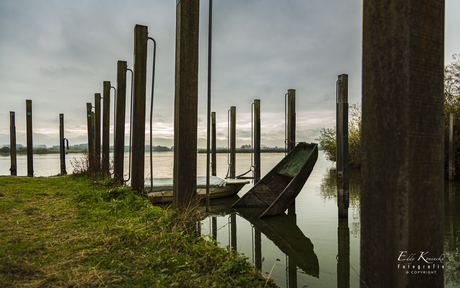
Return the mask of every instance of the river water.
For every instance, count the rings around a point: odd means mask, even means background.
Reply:
[[[310,176],[295,202],[295,208],[284,215],[265,218],[263,221],[251,219],[247,220],[251,216],[235,213],[230,207],[237,198],[211,200],[211,216],[201,221],[201,231],[203,236],[216,239],[221,246],[233,246],[257,267],[274,279],[279,286],[290,287],[359,287],[360,221],[359,217],[361,180],[359,171],[352,171],[350,178],[350,204],[348,220],[340,221],[337,216],[335,164],[325,159],[324,153],[320,151],[317,162]],[[444,231],[445,266],[444,273],[446,287],[460,287],[460,214],[455,211],[460,205],[460,182],[446,182],[445,188]],[[60,173],[59,154],[34,155],[34,176],[51,176]],[[173,152],[153,152],[153,164],[154,177],[173,177]],[[263,153],[261,157],[261,171],[263,176],[284,157],[284,153]],[[249,171],[251,164],[251,154],[236,154],[236,175]],[[223,178],[227,175],[228,160],[226,154],[217,154],[217,176]],[[18,175],[24,177],[27,173],[26,155],[17,155]],[[73,168],[71,162],[79,162],[84,154],[67,154],[66,159],[67,172],[72,174]],[[0,175],[9,175],[10,160],[8,156],[0,156]],[[198,175],[205,175],[206,154],[198,153]],[[146,152],[146,179],[150,174],[150,159]],[[125,178],[129,175],[128,165],[129,159],[126,153],[125,162]],[[253,186],[250,182],[239,193],[240,197]]]

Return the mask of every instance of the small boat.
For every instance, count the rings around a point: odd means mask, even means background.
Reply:
[[[293,149],[267,174],[248,191],[245,195],[232,205],[234,209],[249,207],[255,207],[266,208],[259,217],[269,216],[281,214],[285,212],[287,208],[291,205],[303,187],[311,172],[317,160],[318,154],[318,148],[316,143],[305,143],[301,142]]]
[[[224,179],[214,176],[210,176],[210,199],[214,199],[232,196],[238,193],[242,189],[245,184],[249,183],[249,180],[231,179]],[[151,203],[165,203],[172,202],[173,198],[173,178],[154,178],[152,187],[149,182],[145,182],[144,190],[147,191],[148,198]],[[197,195],[199,199],[206,199],[206,176],[199,176],[197,179]]]

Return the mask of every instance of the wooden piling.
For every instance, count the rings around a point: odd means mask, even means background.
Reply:
[[[59,136],[60,142],[59,140],[60,146],[60,173],[61,175],[65,175],[67,174],[66,170],[65,155],[65,147],[64,128],[64,114],[60,113],[62,114],[59,114]]]
[[[133,71],[134,71],[133,98],[132,137],[134,140],[132,146],[132,162],[131,187],[138,192],[142,192],[144,189],[144,177],[145,155],[145,124],[146,80],[147,50],[148,26],[136,25],[134,31],[134,57],[135,61]]]
[[[456,123],[455,118],[455,113],[450,113],[449,124],[449,180],[454,180],[455,176],[455,153],[456,155],[455,146],[455,127]]]
[[[32,177],[33,177],[34,172],[33,167],[33,142],[32,121],[32,100],[26,100],[26,123],[27,145],[27,176]]]
[[[236,107],[231,105],[230,112],[230,153],[229,174],[229,178],[233,179],[236,178]]]
[[[92,127],[92,104],[90,103],[86,103],[87,126],[87,133],[88,145],[89,165],[89,169],[90,171],[94,171],[98,168],[95,167],[96,163],[96,161],[94,161],[95,157],[91,151],[94,151],[93,143],[94,143]]]
[[[185,207],[196,197],[197,153],[197,115],[198,93],[198,60],[199,0],[183,0],[177,1],[176,10],[176,52],[175,89],[174,132],[174,155],[173,208],[178,209]]]
[[[92,142],[91,146],[92,148],[93,149],[89,150],[89,162],[91,169],[94,169],[91,171],[100,171],[100,161],[96,161],[96,136],[96,127],[95,122],[96,116],[95,112],[91,112],[91,118],[92,132],[91,136]]]
[[[116,121],[115,119],[114,140],[114,177],[121,183],[123,182],[124,166],[124,144],[125,132],[126,90],[126,81],[127,61],[118,61],[117,66],[117,86],[116,109],[115,113]]]
[[[212,112],[212,119],[211,124],[212,128],[212,138],[211,145],[212,143],[211,154],[211,160],[212,176],[216,176],[216,166],[217,168],[216,154],[216,112]]]
[[[360,268],[361,287],[444,287],[443,263],[435,258],[443,257],[444,165],[444,129],[443,125],[444,97],[444,36],[445,0],[408,0],[378,1],[364,0],[363,4],[362,81],[362,147],[361,231]],[[422,271],[427,263],[419,257],[432,257],[430,274],[414,275],[417,269],[407,269],[408,264],[420,266]],[[414,261],[409,260],[411,253],[415,253]]]
[[[339,217],[348,217],[349,197],[349,172],[348,149],[348,74],[342,74],[338,76],[337,85],[336,113],[336,151],[337,187],[337,199],[338,213]]]
[[[95,112],[94,125],[95,128],[94,133],[94,148],[93,146],[94,154],[94,166],[93,168],[97,170],[95,171],[100,171],[101,167],[101,94],[99,93],[95,93],[95,109],[94,114]]]
[[[110,81],[103,81],[103,111],[102,118],[102,160],[101,165],[102,173],[109,174],[109,151],[110,147],[109,143],[110,135],[110,90],[111,84],[110,86]]]
[[[261,162],[261,129],[260,106],[260,100],[255,98],[254,103],[254,117],[253,121],[254,125],[254,148],[253,146],[254,152],[254,184],[258,182],[260,180],[261,176],[261,166],[260,168]]]
[[[295,108],[296,104],[296,90],[294,89],[289,89],[288,92],[288,109],[287,114],[288,112],[287,121],[287,152],[289,152],[293,149],[294,149],[296,141],[296,112]]]
[[[17,176],[17,165],[16,144],[16,134],[15,117],[15,113],[14,111],[10,111],[10,157],[11,161],[10,170],[10,174],[13,176]]]

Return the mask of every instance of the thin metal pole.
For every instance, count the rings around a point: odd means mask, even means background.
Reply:
[[[152,81],[151,94],[150,125],[150,177],[151,179],[150,192],[153,191],[153,154],[152,156],[153,148],[153,111],[154,105],[153,107],[154,99],[155,75],[155,71],[156,51],[156,42],[154,38],[148,36],[148,40],[152,40],[154,44],[153,51],[153,56]]]
[[[211,122],[210,124],[211,116],[211,71],[212,37],[212,0],[209,0],[209,20],[208,27],[209,25],[208,38],[208,83],[207,112],[207,149],[206,172],[206,213],[210,212],[209,211],[210,199],[209,191],[210,181],[210,142]]]

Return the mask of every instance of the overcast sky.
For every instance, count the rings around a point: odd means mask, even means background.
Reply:
[[[81,0],[77,1],[49,0],[0,0],[0,146],[9,143],[9,111],[16,111],[17,143],[25,144],[25,99],[31,99],[33,104],[34,145],[43,144],[50,146],[58,144],[59,113],[65,113],[65,136],[73,144],[86,143],[86,102],[94,102],[94,93],[102,93],[102,81],[110,81],[115,88],[117,60],[126,60],[131,69],[133,64],[134,26],[140,24],[148,26],[149,36],[155,38],[157,43],[157,59],[154,110],[154,145],[173,146],[175,15],[175,0],[135,0],[125,1]],[[262,144],[273,146],[284,146],[284,96],[288,89],[296,89],[297,113],[297,141],[314,142],[321,127],[333,127],[335,123],[335,83],[339,74],[349,74],[349,103],[361,103],[361,62],[362,0],[213,0],[212,109],[217,113],[218,131],[218,146],[227,146],[227,111],[230,106],[237,106],[237,146],[250,143],[250,104],[256,99],[261,99]],[[199,117],[199,147],[206,147],[206,126],[208,1],[201,1],[200,16]],[[460,4],[459,0],[446,0],[445,62],[450,63],[452,54],[460,52]],[[149,42],[148,70],[150,79],[152,48]],[[150,86],[146,95],[150,99]]]

